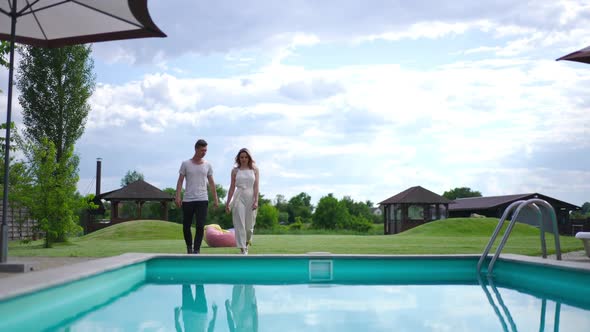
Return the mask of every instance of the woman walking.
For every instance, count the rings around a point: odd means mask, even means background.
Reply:
[[[248,255],[248,247],[251,243],[258,205],[259,185],[259,171],[248,149],[241,148],[235,158],[235,166],[232,170],[231,175],[231,180],[226,207],[227,213],[231,210],[236,239],[236,245],[244,255]]]

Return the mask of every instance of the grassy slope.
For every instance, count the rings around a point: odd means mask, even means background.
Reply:
[[[253,254],[299,254],[314,251],[323,251],[341,254],[481,254],[499,220],[491,218],[474,219],[468,218],[456,218],[429,223],[397,235],[255,235],[254,244],[250,251]],[[160,221],[133,221],[109,227],[85,236],[73,239],[70,243],[57,245],[48,249],[42,248],[42,241],[25,244],[15,241],[10,243],[9,256],[59,256],[104,257],[130,252],[183,253],[185,249],[182,233],[182,225]],[[503,252],[530,255],[540,255],[540,241],[538,229],[524,224],[517,224]],[[581,242],[574,238],[561,236],[560,241],[564,252],[583,249]],[[209,248],[203,241],[202,253],[220,254],[237,253],[237,248]],[[552,234],[547,234],[547,246],[551,254],[554,247]]]

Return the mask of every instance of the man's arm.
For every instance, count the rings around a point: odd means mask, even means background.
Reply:
[[[219,205],[217,193],[215,183],[212,175],[208,175],[207,178],[209,183],[210,189],[214,199],[214,207],[217,208],[218,208]]]
[[[231,305],[229,300],[228,298],[225,302],[226,314],[227,321],[230,332],[235,332],[236,327],[235,324],[232,310],[231,309]]]
[[[182,328],[180,324],[179,316],[180,316],[181,307],[177,307],[174,309],[175,321],[175,328],[176,332],[182,332]]]
[[[217,310],[218,308],[216,304],[214,303],[212,306],[213,312],[213,316],[208,326],[207,332],[214,332],[215,328],[215,323],[217,315]]]
[[[175,202],[177,207],[181,207],[182,203],[181,195],[182,187],[184,180],[184,175],[180,174],[179,173],[179,177],[177,181],[176,192],[175,198]]]

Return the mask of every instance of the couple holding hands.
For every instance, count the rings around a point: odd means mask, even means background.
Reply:
[[[207,183],[212,194],[215,208],[219,205],[213,174],[212,165],[203,159],[207,151],[207,142],[200,138],[195,144],[195,152],[192,158],[181,163],[176,189],[175,202],[178,207],[182,207],[183,213],[183,232],[188,254],[199,254],[204,232],[204,226],[207,215],[208,202]],[[252,237],[258,205],[259,187],[259,171],[247,148],[241,148],[235,158],[235,164],[231,174],[231,180],[226,207],[226,213],[232,213],[232,219],[235,231],[236,245],[240,249],[242,254],[247,254]],[[191,231],[193,216],[196,220],[196,232],[193,243]],[[181,198],[182,187],[186,179],[184,197]]]

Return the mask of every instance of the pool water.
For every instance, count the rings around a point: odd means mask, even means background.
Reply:
[[[231,331],[457,331],[590,331],[589,275],[566,270],[501,262],[496,268],[498,275],[492,280],[476,278],[474,259],[332,259],[251,259],[157,259],[116,270],[60,287],[0,302],[0,331],[9,331]]]
[[[86,331],[303,331],[502,331],[503,327],[481,288],[475,285],[418,286],[370,285],[359,286],[349,285],[232,285],[216,284],[194,285],[165,285],[145,284],[134,291],[73,321],[57,325],[54,330]],[[514,325],[521,331],[540,331],[542,299],[507,289],[500,289],[505,306],[509,309]],[[590,331],[590,311],[567,305],[560,305],[558,331]],[[546,331],[556,331],[555,310],[556,302],[547,301],[544,326]],[[176,324],[181,328],[175,329]]]

